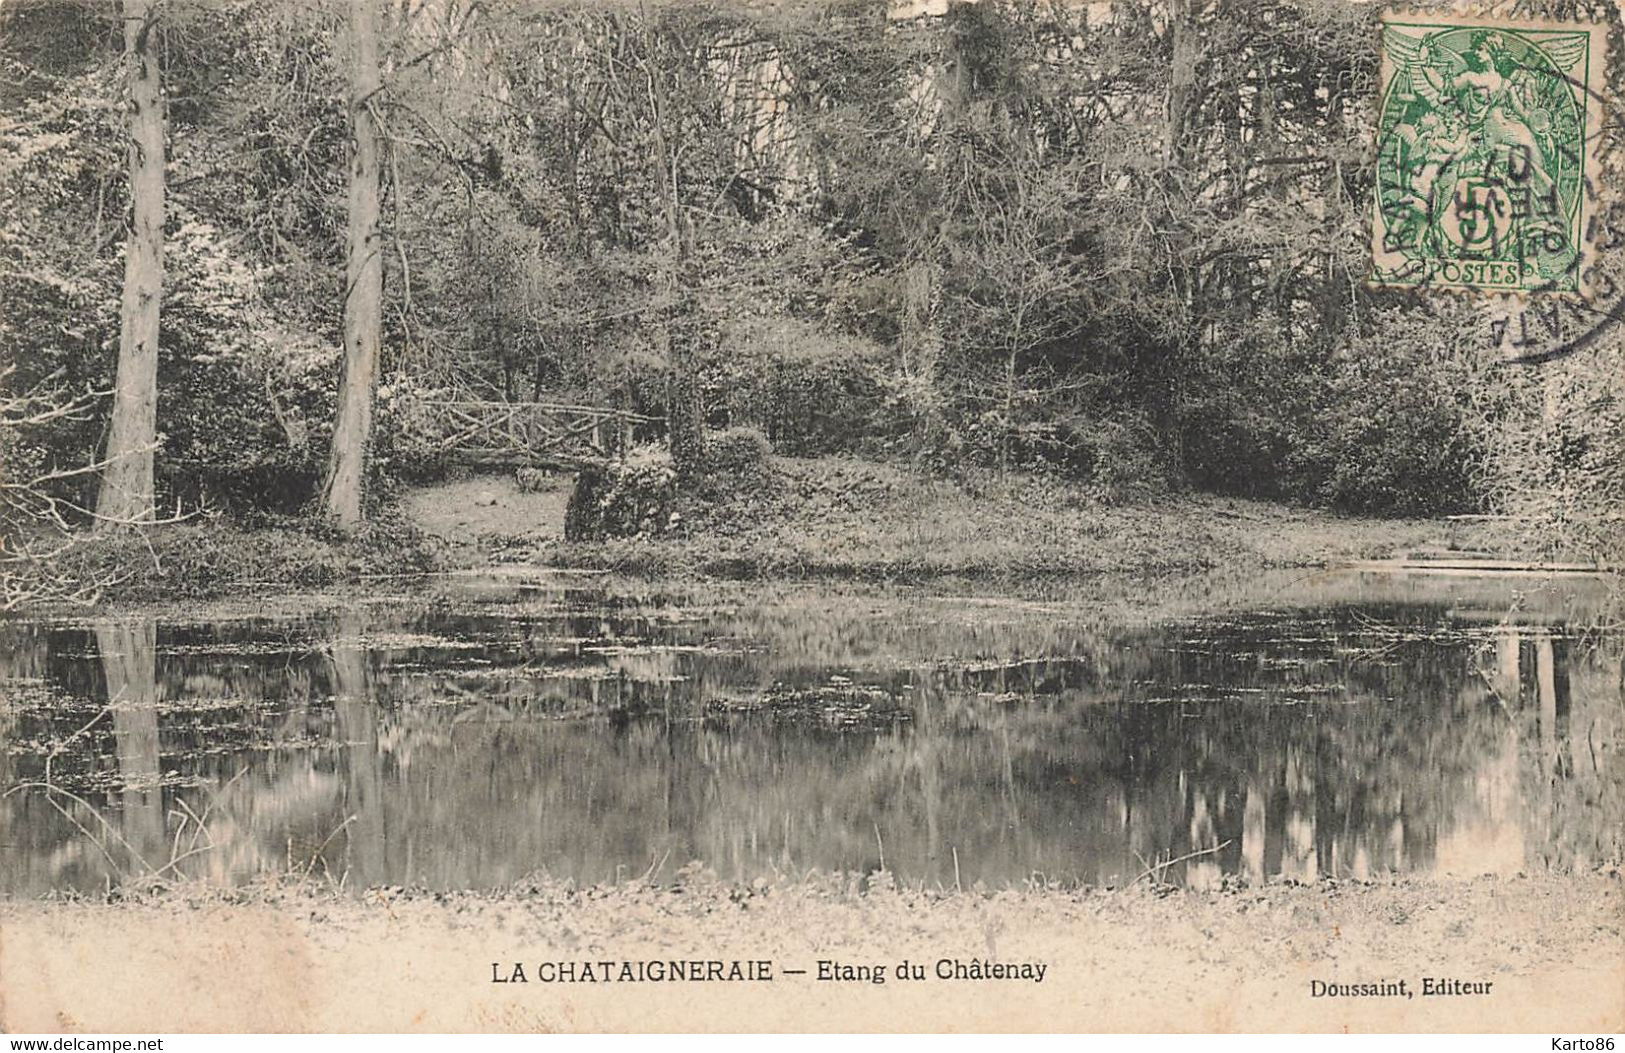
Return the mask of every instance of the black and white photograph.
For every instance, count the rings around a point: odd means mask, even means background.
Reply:
[[[0,1033],[127,1037],[163,1051],[161,1036],[701,1033],[1533,1034],[1556,1049],[1612,1049],[1625,1015],[1625,9],[1612,0],[547,0],[0,0]]]

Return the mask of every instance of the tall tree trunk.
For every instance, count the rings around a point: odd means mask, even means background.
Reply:
[[[916,469],[931,448],[934,436],[940,431],[941,415],[938,403],[939,370],[944,342],[940,330],[937,297],[942,281],[942,267],[939,256],[940,235],[934,232],[913,251],[913,257],[904,267],[902,278],[902,304],[899,339],[902,371],[910,382],[906,388],[913,435],[913,458]]]
[[[1170,49],[1169,92],[1164,130],[1165,184],[1170,201],[1182,201],[1189,188],[1185,181],[1191,177],[1191,129],[1200,98],[1198,82],[1201,47],[1194,0],[1170,0],[1168,29]],[[1170,228],[1169,247],[1177,308],[1183,315],[1183,333],[1177,338],[1160,370],[1159,389],[1154,394],[1151,410],[1170,446],[1169,457],[1176,471],[1183,473],[1185,466],[1183,396],[1183,375],[1200,335],[1192,329],[1198,279],[1192,268],[1189,230],[1180,222],[1174,222]]]
[[[667,411],[668,439],[675,467],[682,476],[696,471],[703,456],[705,413],[697,363],[689,334],[674,334],[674,325],[686,317],[688,310],[685,270],[688,248],[667,126],[669,108],[660,66],[655,60],[655,32],[650,20],[655,17],[646,10],[639,11],[644,30],[643,67],[649,97],[653,135],[651,159],[662,208],[666,244],[662,256],[665,303],[659,313],[658,339],[665,349],[668,366]]]
[[[347,261],[343,324],[345,350],[338,409],[324,489],[324,506],[342,530],[352,533],[362,525],[364,487],[371,436],[373,402],[381,338],[382,271],[380,221],[380,170],[381,136],[372,108],[381,85],[375,0],[350,0],[351,121],[353,142],[348,199]]]
[[[119,351],[112,414],[97,506],[100,528],[154,518],[154,463],[160,311],[163,274],[163,257],[165,133],[153,0],[126,0],[123,12],[130,108],[129,182],[132,208],[127,237]]]
[[[1170,71],[1168,99],[1164,135],[1164,158],[1169,165],[1180,166],[1185,160],[1188,128],[1196,100],[1196,81],[1199,47],[1191,0],[1171,0],[1169,14]]]
[[[1018,305],[1006,352],[1003,411],[1004,420],[1000,432],[1000,480],[1007,479],[1012,432],[1015,428],[1014,409],[1017,391],[1018,361],[1022,345],[1024,312]]]

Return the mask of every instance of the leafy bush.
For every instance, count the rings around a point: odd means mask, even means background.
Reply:
[[[1604,346],[1529,370],[1501,370],[1480,384],[1483,394],[1474,405],[1473,434],[1489,450],[1483,479],[1493,510],[1515,516],[1524,534],[1542,551],[1553,553],[1585,553],[1602,562],[1618,566],[1625,548],[1625,416],[1625,375],[1610,358],[1616,349]]]
[[[1155,429],[1142,417],[1126,414],[1100,418],[1079,429],[1076,443],[1088,465],[1086,475],[1088,491],[1097,501],[1108,504],[1126,503],[1165,492],[1170,485],[1168,464]]]
[[[1423,516],[1475,511],[1481,504],[1474,477],[1481,457],[1464,425],[1460,387],[1455,384],[1449,370],[1406,362],[1400,355],[1358,354],[1345,362],[1329,386],[1324,434],[1304,439],[1325,463],[1317,497],[1338,510],[1392,516]]]
[[[757,428],[737,427],[708,433],[700,472],[683,493],[679,511],[688,526],[709,533],[729,535],[748,528],[773,512],[781,487],[772,455],[772,444]]]
[[[661,536],[674,529],[682,521],[677,512],[678,499],[677,474],[668,452],[644,447],[625,460],[604,466],[588,466],[579,473],[566,509],[565,538],[571,541],[593,541],[611,538]]]
[[[1325,428],[1321,415],[1332,357],[1323,341],[1287,338],[1276,317],[1231,322],[1186,359],[1181,412],[1182,467],[1193,485],[1217,492],[1257,498],[1315,502],[1323,470],[1322,458],[1304,441]]]
[[[1221,492],[1318,504],[1348,512],[1392,516],[1425,516],[1471,511],[1483,506],[1482,469],[1486,454],[1471,422],[1470,406],[1480,382],[1453,350],[1452,341],[1470,328],[1448,319],[1418,313],[1380,312],[1368,320],[1367,331],[1340,348],[1307,335],[1289,341],[1275,325],[1244,326],[1205,348],[1185,386],[1190,395],[1184,413],[1184,462],[1194,484]]]
[[[87,234],[116,233],[116,226],[98,224],[94,206],[108,173],[122,171],[123,117],[117,80],[112,76],[86,75],[63,82],[64,87],[11,108],[0,128],[0,359],[8,395],[18,396],[47,387],[76,396],[112,388],[108,333],[116,335],[121,267],[114,239],[87,244]],[[93,462],[105,417],[96,412],[65,417],[5,436],[5,470],[12,479],[36,477],[48,471],[78,468]],[[57,482],[52,495],[83,505],[93,500],[95,478],[84,476]],[[107,215],[116,217],[123,206],[115,192],[107,203]]]
[[[726,476],[741,479],[757,477],[769,470],[774,444],[759,430],[752,427],[736,427],[712,433],[707,439],[704,457],[704,469],[712,476]]]
[[[414,482],[429,482],[444,478],[453,465],[442,446],[443,426],[440,417],[426,403],[437,398],[455,398],[454,393],[428,388],[403,375],[395,374],[377,389],[374,407],[374,434],[369,469],[374,477]]]
[[[336,406],[338,347],[305,334],[283,330],[271,324],[254,275],[226,252],[219,232],[205,223],[189,222],[168,237],[170,267],[163,312],[159,385],[159,426],[163,439],[157,465],[165,494],[183,507],[218,506],[236,512],[293,512],[315,496],[325,468],[328,435]]]
[[[896,431],[898,422],[889,410],[880,378],[889,358],[882,348],[861,338],[837,334],[792,318],[748,318],[731,323],[723,334],[719,352],[706,370],[707,403],[713,407],[713,424],[757,427],[777,450],[793,456],[813,456],[861,449],[867,441]]]

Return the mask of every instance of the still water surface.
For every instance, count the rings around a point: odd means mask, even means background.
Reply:
[[[0,864],[0,894],[95,890],[154,873],[236,883],[293,872],[358,890],[377,884],[486,889],[538,873],[590,882],[645,876],[664,881],[695,860],[729,880],[886,866],[906,883],[1001,886],[1033,879],[1118,884],[1146,874],[1202,887],[1232,874],[1253,878],[1500,872],[1581,865],[1619,850],[1622,639],[1594,627],[1595,582],[1542,587],[1522,582],[1343,574],[1223,586],[1200,600],[1098,606],[1075,594],[1033,600],[835,586],[666,587],[576,576],[446,578],[386,595],[287,597],[193,613],[0,622]]]

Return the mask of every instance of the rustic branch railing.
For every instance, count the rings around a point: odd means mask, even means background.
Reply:
[[[578,467],[586,463],[623,459],[629,446],[636,426],[660,423],[662,419],[607,407],[564,403],[458,400],[424,402],[423,406],[438,417],[443,437],[438,446],[455,460],[471,464],[500,464]]]

